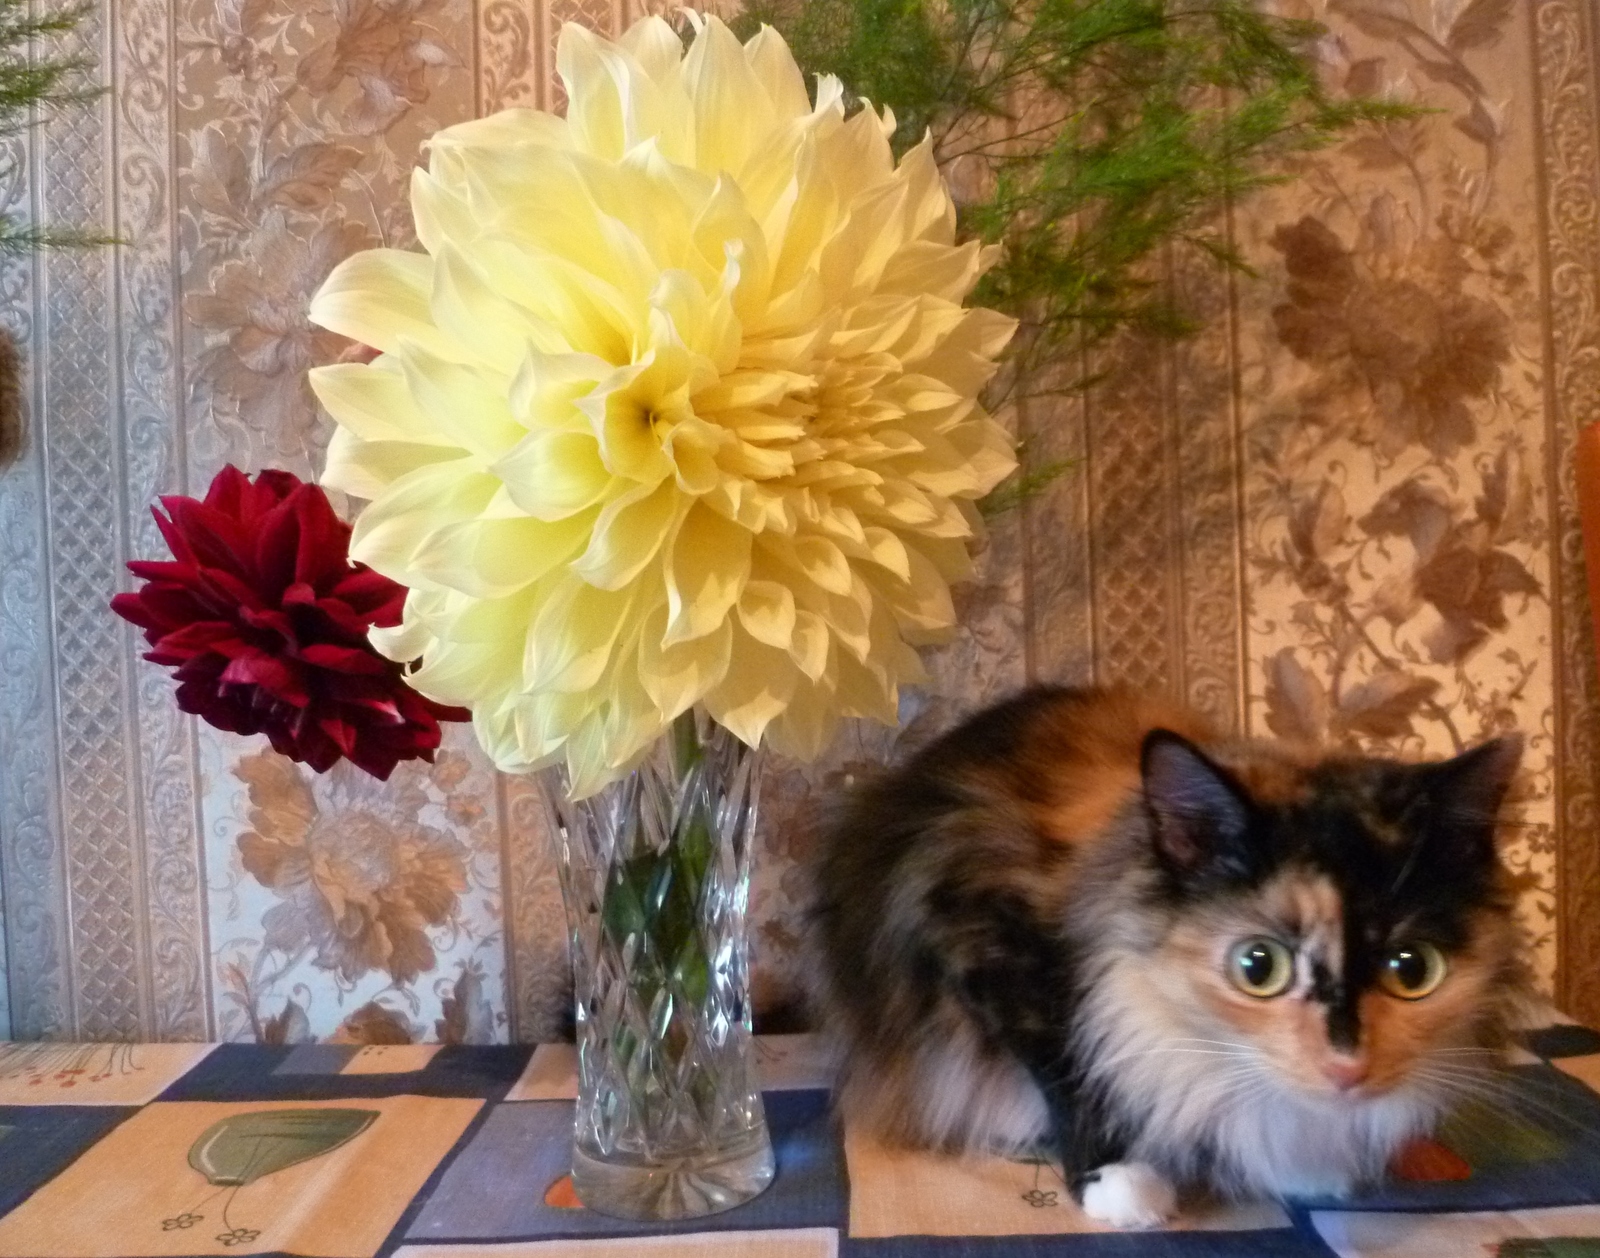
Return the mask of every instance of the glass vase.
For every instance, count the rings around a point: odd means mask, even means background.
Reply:
[[[637,1220],[670,1220],[718,1213],[753,1198],[772,1181],[774,1162],[753,1057],[746,922],[759,783],[759,756],[700,712],[680,717],[634,772],[586,799],[570,800],[563,769],[549,772],[545,794],[553,810],[574,975],[579,1078],[572,1171],[574,1189],[585,1206],[608,1215]]]

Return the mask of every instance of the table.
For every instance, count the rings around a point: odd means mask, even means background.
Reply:
[[[567,1179],[574,1059],[571,1047],[0,1044],[0,1255],[4,1258],[141,1258],[145,1256],[286,1253],[333,1258],[861,1258],[1354,1258],[1600,1258],[1600,1034],[1551,1016],[1514,1054],[1508,1104],[1465,1113],[1400,1159],[1394,1180],[1349,1202],[1227,1206],[1193,1202],[1169,1231],[1113,1234],[1082,1218],[1049,1162],[994,1158],[950,1159],[889,1149],[830,1120],[822,1055],[811,1036],[761,1037],[757,1045],[779,1169],[773,1187],[754,1201],[718,1217],[652,1229],[596,1216],[578,1206]]]

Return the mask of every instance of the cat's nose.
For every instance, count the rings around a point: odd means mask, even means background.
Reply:
[[[1331,1057],[1324,1060],[1321,1069],[1325,1077],[1340,1090],[1350,1090],[1365,1081],[1369,1073],[1369,1063],[1363,1055],[1356,1057]]]

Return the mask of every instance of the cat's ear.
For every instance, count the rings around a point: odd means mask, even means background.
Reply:
[[[1146,735],[1141,756],[1144,799],[1153,825],[1153,837],[1157,852],[1168,865],[1183,873],[1211,870],[1221,873],[1245,873],[1248,867],[1246,842],[1252,807],[1239,784],[1192,743],[1172,731],[1157,729]]]
[[[1490,844],[1491,850],[1495,822],[1520,765],[1523,748],[1522,735],[1514,733],[1494,739],[1443,762],[1419,767],[1422,789],[1429,806],[1443,830]]]

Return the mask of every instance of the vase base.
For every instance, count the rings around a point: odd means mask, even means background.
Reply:
[[[700,1217],[727,1211],[757,1196],[773,1181],[775,1165],[772,1147],[763,1126],[758,1139],[732,1152],[725,1150],[643,1164],[595,1158],[575,1147],[573,1155],[572,1180],[577,1196],[587,1208],[612,1217],[645,1221],[663,1221]]]

